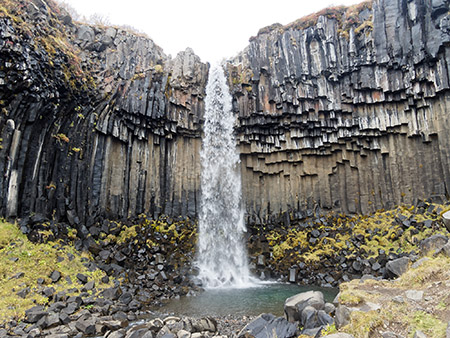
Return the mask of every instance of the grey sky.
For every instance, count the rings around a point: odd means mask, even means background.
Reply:
[[[339,0],[334,1],[326,0],[303,1],[297,0],[236,0],[218,1],[196,0],[187,1],[177,0],[126,0],[64,0],[69,4],[80,14],[88,17],[96,13],[108,19],[111,24],[124,25],[130,25],[147,34],[157,44],[163,48],[166,54],[170,54],[174,57],[176,53],[188,47],[193,48],[194,52],[201,57],[202,61],[217,61],[225,57],[234,56],[248,45],[248,39],[252,36],[256,35],[259,29],[277,22],[287,24],[297,19],[332,5],[347,5],[362,2],[358,0]]]

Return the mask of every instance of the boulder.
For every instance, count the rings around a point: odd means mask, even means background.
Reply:
[[[272,314],[262,314],[256,318],[248,324],[239,332],[238,337],[270,338],[275,337],[283,337],[287,338],[296,336],[297,325],[289,322],[285,319],[281,317],[276,317]]]
[[[318,310],[311,306],[306,306],[301,312],[301,321],[300,319],[301,326],[305,329],[309,329],[316,328],[320,326],[317,316],[317,311]]]
[[[444,223],[444,224],[449,232],[450,232],[450,210],[446,211],[446,212],[442,214],[442,219]]]
[[[419,243],[419,246],[422,253],[425,254],[430,251],[433,250],[438,250],[442,248],[448,241],[448,238],[445,236],[440,234],[436,234],[431,236],[430,237],[423,240]]]
[[[185,330],[181,330],[177,332],[177,338],[189,338],[191,337],[191,333]]]
[[[335,325],[337,329],[338,329],[348,324],[350,319],[350,314],[351,312],[349,308],[343,305],[338,305],[338,306],[335,313]]]
[[[81,282],[82,284],[86,284],[88,281],[88,279],[86,275],[80,273],[79,272],[76,276],[80,283]]]
[[[121,289],[118,287],[112,287],[102,291],[101,294],[105,299],[111,300],[113,301],[119,299],[122,293]]]
[[[75,328],[79,331],[86,335],[94,335],[96,332],[96,323],[94,317],[90,316],[90,317],[81,316],[75,323]]]
[[[148,330],[149,329],[140,325],[131,328],[128,330],[125,336],[125,338],[153,338],[153,336],[152,332]]]
[[[284,312],[287,320],[291,322],[300,321],[301,317],[301,313],[305,307],[310,306],[318,310],[322,310],[325,304],[324,299],[322,292],[318,291],[309,291],[307,292],[301,293],[293,296],[287,299],[284,304]]]
[[[59,281],[61,277],[61,273],[58,271],[54,270],[50,275],[51,276],[49,276],[53,283],[55,283]]]
[[[43,310],[43,307],[41,306],[36,306],[26,311],[25,312],[25,322],[31,323],[35,323],[37,322],[45,316],[47,315],[47,312]]]
[[[45,327],[48,328],[54,327],[60,324],[60,319],[59,314],[55,313],[49,313],[45,318]]]
[[[330,314],[334,314],[336,309],[335,305],[331,303],[325,303],[324,310],[326,313]]]
[[[356,338],[353,335],[345,333],[335,333],[333,334],[328,335],[321,337],[324,338]]]
[[[334,319],[327,313],[323,310],[319,310],[317,313],[317,318],[320,326],[324,326],[331,325],[334,323]]]
[[[215,319],[211,318],[201,318],[199,319],[194,319],[192,320],[192,324],[193,332],[202,332],[206,331],[211,332],[216,332],[217,330],[217,323]]]
[[[410,261],[411,260],[407,257],[402,257],[388,262],[386,265],[385,276],[383,277],[390,278],[394,278],[398,277],[407,271]]]
[[[441,249],[437,250],[436,255],[440,253],[444,254],[445,256],[450,257],[450,241],[446,243]]]
[[[421,301],[423,298],[423,291],[415,290],[407,290],[405,293],[406,297],[408,300],[417,301]]]

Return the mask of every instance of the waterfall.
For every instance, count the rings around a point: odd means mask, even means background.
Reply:
[[[232,100],[222,68],[217,65],[211,67],[206,89],[204,133],[201,154],[202,171],[201,178],[201,200],[199,222],[199,232],[197,265],[199,269],[199,277],[204,287],[208,288],[227,287],[246,287],[252,285],[247,260],[247,253],[244,245],[243,238],[246,231],[241,204],[241,181],[239,165],[239,156],[236,150],[236,142],[233,135],[235,118],[232,113]]]

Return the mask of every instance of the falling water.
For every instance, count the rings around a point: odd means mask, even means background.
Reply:
[[[239,156],[236,151],[236,144],[233,134],[234,118],[231,110],[232,100],[222,68],[217,65],[210,68],[208,84],[206,88],[204,137],[201,153],[202,168],[201,183],[201,206],[199,222],[199,242],[197,263],[199,270],[199,277],[206,288],[231,287],[247,287],[252,285],[248,267],[247,256],[243,241],[243,236],[246,230],[241,205],[241,180],[239,166]]]

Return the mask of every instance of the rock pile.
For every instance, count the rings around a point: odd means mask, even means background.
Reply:
[[[255,274],[269,278],[281,278],[286,281],[307,285],[312,284],[327,287],[331,286],[335,287],[340,283],[365,276],[382,277],[395,277],[399,275],[400,263],[409,260],[416,261],[420,247],[423,252],[432,249],[435,242],[444,243],[447,232],[442,213],[450,204],[436,204],[429,200],[417,202],[414,206],[399,207],[394,210],[379,212],[369,216],[349,216],[342,214],[318,214],[299,222],[289,222],[287,226],[281,224],[250,227],[249,249],[252,259]],[[425,241],[421,241],[433,235],[437,235]]]

